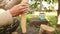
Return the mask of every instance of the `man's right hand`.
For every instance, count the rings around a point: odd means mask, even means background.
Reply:
[[[28,9],[28,5],[24,4],[26,5],[21,4],[17,4],[19,5],[16,5],[9,10],[13,17],[14,16],[18,16],[20,14],[25,13]]]

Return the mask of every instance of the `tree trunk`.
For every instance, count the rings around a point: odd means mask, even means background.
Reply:
[[[60,0],[58,0],[58,16],[60,13]]]
[[[57,18],[57,27],[60,27],[60,24],[58,24],[60,12],[60,0],[58,0],[58,8],[57,15],[58,13]]]
[[[54,28],[51,27],[47,25],[41,24],[39,34],[53,34],[54,32]]]
[[[40,0],[40,8],[39,10],[41,13],[42,9],[42,0]]]

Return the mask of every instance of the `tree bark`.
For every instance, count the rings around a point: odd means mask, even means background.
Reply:
[[[40,0],[40,8],[39,10],[41,13],[42,9],[42,0]]]
[[[59,16],[60,12],[60,0],[58,0],[58,12],[57,12]]]
[[[60,24],[58,24],[58,21],[60,13],[60,0],[58,0],[58,6],[57,17],[57,25],[55,26],[60,27]]]

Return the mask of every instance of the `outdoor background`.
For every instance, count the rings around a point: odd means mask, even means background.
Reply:
[[[34,18],[37,21],[39,17],[39,19],[42,22],[43,20],[46,20],[47,21],[47,25],[53,27],[55,30],[54,34],[60,34],[60,32],[59,32],[59,28],[56,27],[56,23],[57,23],[58,0],[29,0],[28,4],[29,3],[29,11],[27,12],[27,14],[26,13],[27,27],[29,27],[30,25],[34,25],[32,27],[35,27],[39,32],[40,26],[36,26],[34,23],[34,22],[32,22]],[[32,22],[32,23],[31,23]],[[45,22],[44,23],[45,23]]]

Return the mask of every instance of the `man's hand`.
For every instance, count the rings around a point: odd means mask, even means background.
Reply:
[[[16,5],[9,10],[13,17],[14,16],[18,16],[20,14],[24,13],[28,10],[28,6],[25,4],[26,5],[21,4],[17,4],[19,5]]]

